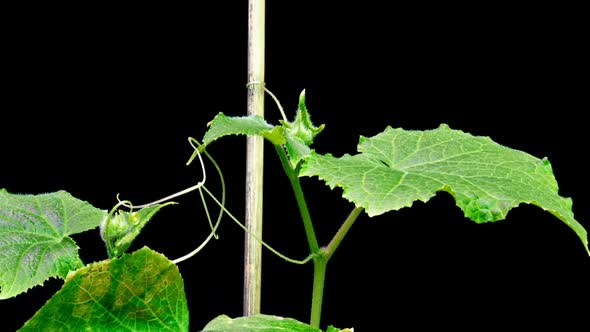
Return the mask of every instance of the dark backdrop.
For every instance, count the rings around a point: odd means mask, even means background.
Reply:
[[[300,90],[306,89],[313,122],[327,126],[314,145],[319,152],[354,153],[359,135],[374,136],[388,125],[410,129],[431,129],[442,123],[478,135],[490,136],[499,143],[551,160],[563,196],[573,198],[576,218],[590,229],[590,211],[587,207],[589,181],[585,173],[588,58],[580,8],[532,6],[417,5],[410,8],[371,0],[348,6],[336,1],[267,1],[266,82],[292,117]],[[103,209],[112,207],[117,193],[140,204],[195,184],[200,176],[198,167],[184,166],[192,151],[186,137],[202,138],[208,122],[220,111],[230,115],[245,115],[247,2],[202,1],[196,6],[134,6],[28,7],[3,12],[0,115],[0,187],[18,193],[41,193],[63,189]],[[413,208],[372,218],[361,216],[328,267],[323,323],[365,331],[387,330],[404,326],[463,327],[472,330],[497,325],[584,321],[580,314],[588,311],[590,261],[575,234],[556,218],[536,207],[523,206],[511,212],[506,221],[479,226],[465,219],[448,194],[441,193],[426,204],[416,203]],[[191,312],[191,330],[197,330],[218,314],[241,315],[243,232],[226,218],[219,231],[221,237],[192,259],[180,264]],[[307,246],[289,186],[271,146],[267,145],[265,184],[265,240],[281,251],[295,258],[305,258]],[[131,249],[146,245],[173,258],[192,250],[207,234],[208,228],[196,194],[179,199],[180,205],[163,210],[147,227]],[[308,320],[312,267],[290,265],[264,251],[262,312]],[[353,206],[315,179],[303,179],[321,243],[325,245]],[[245,138],[231,137],[212,145],[210,151],[222,166],[228,183],[228,208],[243,220]],[[52,280],[16,298],[0,301],[2,327],[12,331],[22,325],[62,284]],[[76,236],[85,262],[104,259],[106,254],[96,230]],[[267,120],[274,123],[280,118],[271,100],[267,99]]]

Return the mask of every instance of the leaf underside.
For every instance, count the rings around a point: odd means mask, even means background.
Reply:
[[[145,247],[131,254],[125,254],[120,258],[113,259],[91,264],[71,274],[64,285],[19,331],[170,331],[188,331],[189,317],[183,282],[177,266],[161,254]]]
[[[89,230],[98,227],[106,215],[106,211],[98,209],[86,202],[76,199],[68,193],[63,191],[52,193],[36,195],[21,195],[0,191],[0,299],[6,299],[17,295],[36,285],[40,285],[51,277],[58,277],[65,278],[68,272],[84,266],[77,253],[78,247],[69,235]]]
[[[574,218],[571,199],[559,196],[557,183],[554,177],[551,165],[547,159],[539,159],[526,153],[497,144],[488,137],[478,137],[441,125],[438,129],[423,131],[412,131],[388,127],[384,132],[369,138],[361,137],[356,155],[347,155],[337,158],[329,154],[323,155],[313,152],[302,165],[300,176],[317,176],[332,188],[340,186],[343,190],[343,197],[366,210],[369,217],[411,206],[416,201],[427,201],[439,191],[449,192],[455,199],[456,203],[464,212],[465,216],[478,223],[498,221],[505,218],[509,210],[523,203],[535,205],[551,213],[568,225],[578,236],[588,251],[587,231]]]

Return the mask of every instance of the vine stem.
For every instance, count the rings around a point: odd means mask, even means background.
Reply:
[[[298,206],[303,222],[309,248],[312,254],[321,255],[321,251],[316,237],[313,225],[309,211],[299,179],[297,171],[292,168],[285,151],[283,147],[279,145],[274,145],[284,170],[290,181]]]
[[[327,264],[358,217],[363,210],[363,208],[355,207],[343,223],[328,245],[328,246],[321,248],[321,254],[314,256],[314,274],[312,296],[312,302],[310,322],[311,326],[319,328],[321,317],[322,306],[325,281],[327,268]]]
[[[325,279],[327,268],[328,260],[325,255],[320,255],[313,260],[314,266],[313,288],[312,291],[312,303],[311,310],[310,325],[313,327],[319,328],[321,319],[321,314],[322,308]]]
[[[248,231],[245,235],[243,314],[248,316],[260,313],[261,291],[261,253],[262,245],[256,238],[262,239],[263,175],[263,158],[264,154],[263,145],[263,138],[259,136],[247,137],[246,186],[246,213],[245,220]],[[249,0],[248,21],[248,82],[247,111],[248,115],[258,115],[264,117],[264,74],[265,52],[265,0]]]
[[[326,260],[329,260],[337,249],[347,233],[350,229],[360,214],[364,209],[360,207],[355,207],[341,226],[328,245],[324,249],[325,254],[326,256]]]
[[[364,209],[356,206],[348,216],[332,239],[326,247],[320,248],[316,237],[314,228],[299,178],[299,172],[298,168],[293,168],[290,163],[283,146],[279,145],[274,145],[284,170],[290,181],[299,209],[302,219],[310,251],[313,258],[314,270],[310,324],[313,327],[319,328],[320,324],[327,264],[356,220]]]

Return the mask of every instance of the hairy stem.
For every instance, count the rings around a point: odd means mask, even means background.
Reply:
[[[320,248],[316,237],[315,232],[309,211],[301,185],[299,180],[298,173],[292,168],[284,150],[282,146],[278,145],[274,145],[280,159],[284,170],[290,181],[298,206],[301,217],[303,222],[308,244],[312,254],[320,254]]]
[[[246,192],[246,215],[245,220],[248,231],[245,235],[244,294],[243,314],[248,316],[260,313],[261,291],[261,244],[256,238],[262,238],[262,208],[263,186],[263,137],[256,136],[247,138]],[[265,0],[249,0],[248,23],[248,92],[247,109],[248,115],[257,115],[264,116],[264,73],[265,51]],[[250,236],[250,234],[256,235],[256,237]]]

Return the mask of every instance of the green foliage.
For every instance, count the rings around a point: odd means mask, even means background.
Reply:
[[[106,211],[95,208],[88,203],[72,197],[69,193],[62,191],[37,195],[26,195],[12,194],[2,190],[0,194],[0,299],[5,299],[19,294],[34,286],[42,284],[51,277],[58,277],[65,278],[68,272],[80,268],[83,264],[78,255],[78,245],[68,236],[98,227],[106,215]]]
[[[343,197],[354,203],[357,210],[364,209],[370,217],[410,206],[416,201],[427,201],[440,191],[449,192],[467,217],[478,223],[492,222],[504,219],[511,209],[523,203],[535,205],[553,214],[571,228],[578,236],[589,254],[586,229],[574,219],[571,199],[560,197],[551,165],[547,159],[538,159],[526,153],[497,144],[487,137],[478,137],[441,125],[438,129],[423,131],[409,131],[387,127],[384,132],[370,138],[361,137],[357,155],[347,155],[337,158],[329,154],[321,155],[310,149],[313,139],[324,127],[313,127],[305,105],[305,95],[302,93],[295,122],[281,121],[282,126],[273,128],[272,132],[284,135],[284,139],[268,139],[271,125],[259,126],[247,125],[244,116],[234,121],[227,117],[214,119],[204,139],[206,145],[211,142],[212,133],[221,138],[219,127],[223,125],[225,133],[263,136],[276,146],[280,159],[293,187],[312,254],[316,253],[313,248],[318,247],[314,229],[298,178],[302,176],[316,176],[323,180],[332,188],[339,187],[343,189]],[[322,257],[316,256],[314,260],[314,285],[312,298],[311,317],[312,326],[319,326],[324,278],[327,261],[323,264]],[[330,258],[356,219],[359,213],[351,213],[351,217],[345,221],[328,246],[322,249],[325,257]]]
[[[163,207],[174,203],[158,204],[144,208],[138,211],[134,212],[119,211],[105,219],[100,228],[102,238],[106,245],[108,254],[110,258],[119,256],[125,252],[139,234],[148,221]]]
[[[19,331],[175,331],[188,331],[189,317],[183,281],[176,265],[162,255],[145,247],[131,254],[126,254],[122,257],[91,264],[69,275],[62,289],[53,296]]]
[[[274,332],[278,331],[299,332],[322,332],[321,330],[293,319],[276,316],[259,314],[248,317],[240,317],[233,319],[225,315],[220,315],[210,322],[201,332]],[[342,332],[351,331],[347,329],[341,330],[330,326],[326,332]]]
[[[284,133],[280,127],[275,127],[269,124],[260,116],[229,117],[220,112],[209,124],[210,128],[203,137],[203,142],[205,146],[214,141],[222,137],[229,135],[259,135],[264,137],[276,144],[283,144],[285,141]]]
[[[358,148],[359,154],[336,158],[331,155],[312,154],[302,166],[301,176],[317,176],[333,188],[337,186],[343,188],[343,197],[363,208],[372,216],[410,206],[417,200],[426,202],[439,191],[445,191],[454,196],[457,204],[464,212],[465,216],[479,223],[496,221],[504,218],[510,209],[524,203],[536,205],[553,214],[573,229],[588,250],[587,232],[574,218],[571,199],[559,196],[557,183],[548,160],[536,158],[524,152],[501,146],[487,137],[476,137],[442,125],[437,129],[425,131],[408,131],[389,127],[383,132],[371,138],[361,137]]]
[[[323,155],[311,151],[308,146],[324,126],[316,127],[311,123],[305,104],[305,96],[302,92],[296,119],[292,122],[282,121],[283,131],[273,130],[285,134],[284,140],[270,140],[275,144],[281,141],[289,155],[292,167],[303,161],[300,176],[317,176],[330,186],[343,188],[343,197],[366,210],[370,217],[410,206],[417,200],[426,202],[439,191],[445,191],[454,196],[457,204],[464,212],[465,216],[479,223],[497,221],[505,218],[509,210],[523,203],[536,205],[556,216],[571,228],[578,236],[588,252],[588,242],[586,230],[573,216],[571,199],[559,196],[557,183],[548,160],[536,158],[526,153],[497,144],[487,137],[478,137],[441,125],[438,129],[423,131],[408,131],[389,127],[383,132],[371,138],[361,137],[356,156],[347,155],[337,158],[329,154]],[[213,121],[204,139],[206,144],[212,141],[211,136],[216,138],[229,134],[260,135],[266,138],[273,127],[257,117],[228,118],[220,113]]]
[[[426,202],[440,191],[449,192],[467,217],[478,223],[491,222],[503,219],[511,209],[523,203],[538,206],[556,216],[574,231],[588,251],[587,232],[575,219],[572,210],[572,200],[559,196],[559,189],[549,161],[497,144],[487,137],[477,137],[442,125],[434,130],[418,131],[388,128],[371,138],[361,137],[357,154],[338,157],[316,153],[310,147],[315,137],[325,127],[312,125],[302,92],[295,119],[274,127],[258,116],[229,117],[220,112],[211,122],[200,150],[219,138],[230,135],[260,135],[274,144],[293,188],[304,224],[315,268],[311,326],[293,319],[266,315],[232,318],[221,314],[205,327],[204,332],[264,332],[277,331],[322,332],[319,327],[324,277],[328,261],[362,210],[373,216],[411,206],[416,201]],[[49,277],[68,277],[62,288],[20,331],[52,330],[137,331],[155,330],[188,331],[188,311],[183,282],[176,265],[162,255],[145,248],[129,255],[125,252],[150,219],[165,205],[153,205],[135,212],[113,212],[109,214],[73,197],[65,192],[37,195],[14,195],[1,190],[0,198],[0,298],[11,297],[45,281]],[[343,188],[343,197],[357,205],[327,247],[319,248],[299,180],[302,176],[317,177],[333,188]],[[77,253],[77,246],[69,236],[99,226],[111,259],[83,267]],[[329,326],[326,332],[350,332]]]
[[[310,116],[305,103],[305,89],[300,95],[299,104],[294,121],[293,122],[281,121],[286,133],[286,140],[285,147],[289,156],[292,167],[296,167],[299,163],[302,160],[312,152],[309,147],[313,142],[314,138],[326,127],[323,125],[316,127],[312,124]]]
[[[306,157],[312,152],[309,146],[313,143],[313,139],[324,129],[324,125],[317,127],[312,124],[309,113],[305,105],[305,90],[300,95],[299,105],[295,118],[292,122],[286,121],[280,121],[282,125],[278,126],[269,125],[261,116],[229,117],[220,112],[210,123],[210,127],[203,137],[204,146],[202,148],[217,139],[229,135],[240,135],[261,136],[267,139],[274,145],[283,145],[289,156],[291,166],[294,168]]]
[[[310,116],[305,103],[305,89],[300,95],[298,107],[294,121],[290,122],[286,121],[280,121],[286,129],[286,133],[299,140],[304,144],[308,146],[312,144],[315,137],[324,129],[325,125],[323,125],[316,127],[312,124]]]

